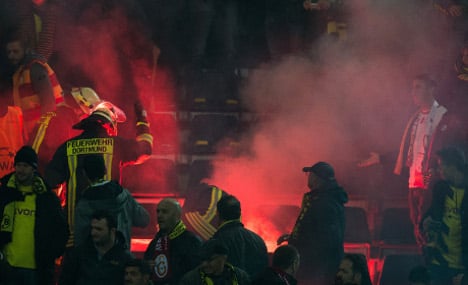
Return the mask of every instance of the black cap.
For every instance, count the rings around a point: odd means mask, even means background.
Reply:
[[[335,179],[335,173],[333,168],[330,164],[321,161],[309,167],[305,167],[303,168],[303,172],[312,172],[318,176],[319,177],[326,181],[334,181]]]
[[[28,164],[37,169],[38,165],[38,157],[35,151],[32,147],[28,146],[24,146],[18,150],[16,154],[14,159],[14,163],[15,165],[20,162],[23,162]]]
[[[201,248],[201,256],[202,260],[208,260],[214,255],[226,255],[228,254],[228,250],[226,246],[220,241],[216,239],[210,239],[203,244]]]

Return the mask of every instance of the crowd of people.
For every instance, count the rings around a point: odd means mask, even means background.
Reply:
[[[288,54],[309,53],[314,58],[314,43],[323,36],[338,36],[329,23],[348,21],[346,3],[337,0],[301,1],[216,1],[212,0],[134,1],[111,1],[7,0],[0,3],[0,41],[4,51],[0,59],[0,284],[253,284],[345,284],[370,285],[371,281],[364,256],[344,253],[345,206],[349,196],[338,183],[333,166],[322,161],[302,169],[308,176],[307,186],[311,190],[304,195],[300,213],[292,231],[278,238],[278,246],[271,256],[271,265],[263,237],[245,227],[241,220],[241,201],[215,186],[201,185],[209,190],[205,208],[184,213],[177,199],[165,198],[157,204],[158,230],[140,260],[130,253],[131,226],[147,227],[151,217],[120,181],[122,167],[142,163],[153,153],[153,140],[145,106],[137,91],[140,81],[132,76],[140,67],[136,62],[143,61],[148,68],[150,80],[144,82],[151,85],[156,65],[168,70],[175,82],[181,79],[187,89],[197,80],[202,69],[210,67],[231,75],[243,59],[242,45],[263,38],[265,46],[254,57],[276,60]],[[417,75],[412,82],[412,95],[418,110],[408,121],[397,154],[380,154],[372,152],[370,157],[359,163],[360,167],[397,160],[394,173],[408,175],[408,205],[416,239],[426,259],[424,280],[431,279],[434,284],[468,284],[468,233],[465,191],[468,186],[465,153],[468,142],[466,108],[468,88],[468,2],[461,1],[433,1],[436,8],[453,19],[454,30],[461,54],[455,58],[455,77],[440,100],[436,91],[437,82],[427,74]],[[89,74],[90,64],[108,56],[114,58],[105,63],[119,71],[115,74],[105,69]],[[118,133],[119,126],[128,119],[134,123],[134,138],[128,138]],[[103,42],[112,46],[112,53],[98,51]],[[91,51],[86,49],[94,40],[99,44]],[[110,72],[113,85],[104,76]]]

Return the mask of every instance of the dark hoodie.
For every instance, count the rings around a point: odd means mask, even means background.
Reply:
[[[84,191],[77,204],[75,210],[75,237],[74,241],[76,246],[82,244],[86,239],[89,233],[89,221],[94,211],[99,210],[107,210],[117,217],[117,229],[123,233],[127,247],[130,248],[131,230],[132,226],[145,228],[150,222],[150,217],[146,209],[137,202],[132,196],[127,189],[122,188],[116,181],[104,181],[91,186]]]
[[[293,245],[297,248],[301,255],[301,264],[300,271],[307,270],[309,274],[331,274],[332,279],[344,254],[343,244],[345,224],[344,204],[348,201],[348,196],[341,186],[340,187],[336,182],[332,182],[319,189],[308,192],[303,196],[301,211],[295,225],[288,243]]]

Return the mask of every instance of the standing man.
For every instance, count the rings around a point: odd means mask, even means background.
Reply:
[[[241,221],[241,205],[239,200],[233,195],[225,195],[217,202],[217,210],[219,226],[212,239],[217,239],[225,245],[228,250],[228,262],[234,266],[238,267],[246,271],[252,279],[262,272],[268,265],[268,255],[266,246],[264,240],[257,234],[245,228]]]
[[[136,120],[136,139],[127,139],[117,136],[118,123],[124,122],[126,117],[122,110],[111,103],[104,101],[97,105],[92,113],[73,127],[75,129],[84,130],[81,134],[65,142],[58,148],[46,169],[45,179],[51,187],[58,188],[62,183],[67,182],[66,197],[66,211],[69,224],[72,231],[68,247],[73,246],[74,232],[75,206],[84,189],[89,186],[88,180],[84,177],[83,160],[86,155],[95,154],[103,155],[105,161],[106,171],[105,179],[120,181],[121,168],[128,164],[142,163],[152,152],[152,144],[153,138],[149,132],[149,124],[146,119],[146,112],[139,103],[135,104]]]
[[[303,197],[301,210],[291,234],[282,235],[278,240],[278,245],[286,240],[290,244],[296,247],[301,254],[301,267],[298,273],[298,279],[300,283],[323,285],[333,283],[334,277],[344,253],[344,248],[343,244],[345,224],[344,204],[348,201],[347,193],[338,184],[335,178],[335,173],[333,167],[329,164],[325,162],[318,162],[310,167],[304,167],[302,171],[308,173],[308,186],[311,192],[305,193]]]
[[[434,184],[432,202],[428,211],[425,215],[422,225],[422,229],[426,239],[424,250],[425,257],[428,262],[428,268],[431,273],[432,280],[434,285],[445,284],[451,284],[452,278],[456,276],[460,283],[468,267],[468,200],[465,194],[468,188],[467,173],[467,167],[464,153],[456,148],[448,147],[437,151],[439,168],[442,179]]]
[[[335,285],[372,285],[370,277],[366,259],[364,255],[358,254],[346,254],[342,260],[339,267],[335,280]]]
[[[152,281],[156,285],[164,285],[162,284],[176,285],[183,275],[197,266],[200,262],[198,252],[201,245],[201,239],[191,232],[186,230],[185,224],[181,220],[182,211],[179,203],[176,199],[166,198],[161,200],[157,207],[157,218],[159,230],[148,246],[144,254],[144,259],[148,260],[153,269]]]
[[[81,284],[93,285],[116,284],[123,284],[124,276],[124,267],[127,262],[133,258],[126,245],[122,233],[117,230],[117,222],[114,216],[107,211],[96,211],[92,216],[90,222],[91,231],[87,241],[83,244],[72,249],[70,253],[65,256],[62,270],[58,285]]]
[[[65,217],[58,198],[46,185],[43,180],[36,171],[38,158],[33,149],[28,146],[24,146],[16,154],[14,162],[16,171],[0,179],[0,258],[1,262],[6,261],[11,269],[8,274],[1,273],[0,280],[8,284],[21,284],[30,285],[43,284],[50,285],[54,284],[54,260],[63,254],[68,236],[68,229]]]
[[[413,223],[416,241],[420,244],[422,243],[422,237],[419,231],[419,226],[424,208],[427,208],[428,192],[427,190],[435,172],[434,170],[436,165],[435,151],[445,146],[465,143],[463,140],[465,139],[463,129],[453,115],[449,115],[447,108],[441,105],[436,101],[435,97],[436,82],[424,73],[414,78],[412,84],[412,92],[413,100],[418,109],[412,116],[408,122],[403,134],[396,163],[394,169],[396,175],[406,174],[409,176],[408,181],[408,199],[410,214],[410,218]],[[386,158],[376,153],[371,153],[371,157],[365,161],[360,163],[359,166],[369,166],[373,164],[378,163]]]
[[[300,256],[296,248],[290,245],[282,245],[277,248],[273,254],[272,261],[272,266],[267,268],[252,283],[252,285],[297,285],[298,283],[295,277],[300,264]]]
[[[14,35],[6,42],[6,50],[9,62],[13,67],[15,71],[12,80],[14,105],[20,107],[23,112],[25,125],[28,135],[32,130],[37,121],[50,112],[55,111],[56,105],[63,102],[62,90],[55,73],[45,60],[31,52],[19,35]]]

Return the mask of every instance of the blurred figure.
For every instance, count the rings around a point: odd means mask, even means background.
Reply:
[[[460,124],[458,118],[445,107],[439,104],[435,98],[436,82],[426,74],[422,74],[415,77],[412,82],[412,94],[414,103],[418,108],[416,112],[412,115],[407,124],[402,137],[399,151],[394,169],[394,174],[398,175],[405,174],[409,175],[408,182],[408,201],[410,213],[410,218],[414,226],[415,238],[420,246],[422,243],[422,237],[419,231],[419,224],[421,220],[423,212],[427,207],[428,195],[428,188],[432,180],[434,180],[436,163],[435,151],[447,145],[463,145],[466,141],[466,137],[464,129]],[[390,159],[377,153],[371,153],[370,158],[358,164],[362,167],[381,162]]]
[[[89,182],[90,186],[84,190],[76,205],[75,214],[75,246],[79,245],[85,241],[89,233],[89,221],[92,214],[98,210],[105,210],[110,212],[117,220],[117,230],[123,233],[127,247],[130,248],[131,236],[131,227],[138,227],[144,228],[150,223],[150,217],[146,209],[135,200],[127,189],[125,189],[115,181],[105,180],[106,169],[103,156],[99,154],[92,154],[84,157],[83,166],[85,175]]]
[[[104,177],[107,180],[115,180],[120,182],[120,176],[121,168],[128,164],[141,163],[151,155],[153,138],[149,131],[149,124],[146,119],[146,112],[139,103],[135,105],[136,123],[136,139],[127,139],[117,136],[118,124],[125,121],[126,117],[122,110],[111,103],[105,101],[98,104],[90,115],[72,127],[75,129],[82,130],[81,134],[63,143],[56,151],[46,170],[45,180],[54,188],[58,188],[62,183],[66,182],[66,211],[71,231],[71,237],[68,246],[73,246],[75,206],[83,191],[89,186],[89,182],[85,179],[83,169],[83,160],[86,155],[93,154],[100,154],[104,156],[107,171]]]
[[[19,23],[19,29],[22,36],[31,48],[47,61],[49,61],[51,56],[54,51],[54,47],[57,25],[57,20],[60,10],[61,0],[7,0],[8,1],[16,1],[17,11],[16,11]]]
[[[220,240],[212,239],[203,244],[201,251],[202,262],[200,266],[190,271],[182,277],[179,285],[194,285],[217,284],[231,284],[246,285],[250,284],[250,279],[247,273],[243,270],[227,262],[229,255],[227,247]]]
[[[48,113],[56,110],[56,106],[63,102],[63,98],[62,89],[58,81],[56,74],[43,58],[33,53],[21,37],[17,34],[13,34],[8,40],[6,44],[6,50],[9,62],[15,69],[12,80],[13,101],[15,106],[19,106],[23,112],[25,123],[25,127],[28,134],[32,131],[36,122]]]
[[[228,69],[233,72],[234,68],[234,60],[236,53],[236,37],[238,30],[238,1],[234,0],[228,0],[221,2],[214,0],[194,0],[188,2],[189,19],[191,20],[191,28],[190,33],[192,41],[191,50],[189,51],[190,57],[190,62],[194,70],[202,69],[208,57],[207,50],[214,51],[215,62],[214,66],[223,69]],[[213,38],[217,45],[214,49],[207,49],[209,38]]]
[[[149,265],[145,260],[139,259],[135,259],[128,261],[125,265],[124,285],[152,285],[152,282],[150,281],[151,269]]]
[[[293,229],[292,233],[283,235],[278,240],[278,244],[286,241],[297,248],[301,255],[301,267],[298,273],[298,280],[307,284],[315,284],[319,285],[332,283],[337,270],[344,253],[343,243],[345,226],[344,205],[348,200],[347,194],[337,182],[335,178],[335,173],[333,167],[329,164],[325,162],[318,162],[310,167],[304,167],[303,172],[308,173],[308,186],[311,192],[305,193],[303,197],[301,210]]]
[[[432,280],[434,285],[450,284],[453,278],[460,274],[463,274],[458,277],[460,282],[468,282],[468,280],[462,280],[464,274],[468,268],[468,227],[465,225],[468,220],[468,199],[465,195],[468,188],[467,171],[468,170],[464,153],[459,149],[452,147],[448,147],[442,149],[437,152],[438,162],[440,173],[442,179],[436,182],[433,188],[432,197],[432,202],[422,222],[422,230],[425,236],[424,254],[428,264],[428,268],[431,273]]]
[[[361,254],[345,254],[345,255],[340,264],[335,280],[335,285],[372,285],[365,256]]]
[[[217,202],[217,213],[219,226],[212,238],[218,240],[224,244],[228,250],[227,254],[229,263],[246,271],[252,279],[262,272],[268,265],[268,255],[266,246],[264,240],[257,234],[245,228],[241,221],[241,203],[235,196],[229,195],[225,195]]]
[[[221,198],[225,195],[228,195],[223,190],[213,185],[209,185],[205,183],[200,183],[190,188],[185,195],[185,199],[183,209],[183,216],[182,218],[188,229],[192,231],[206,241],[212,237],[216,231],[217,224],[216,213],[216,205]]]
[[[259,275],[252,283],[252,285],[294,285],[298,284],[297,279],[296,281],[295,276],[300,265],[300,256],[296,248],[290,245],[282,245],[275,250],[273,254],[271,267],[266,268],[264,272]]]
[[[25,131],[23,125],[23,118],[21,110],[19,107],[11,106],[9,98],[3,92],[0,95],[0,178],[14,171],[14,158],[17,150],[21,148],[25,143],[26,139]]]
[[[417,266],[413,268],[412,268],[409,274],[408,279],[410,285],[431,285],[431,278],[430,274],[428,270],[425,266]]]
[[[181,219],[182,212],[180,204],[176,200],[169,198],[165,198],[158,203],[157,210],[157,218],[159,229],[155,236],[148,246],[144,254],[144,259],[148,261],[153,269],[152,280],[155,285],[170,284],[176,285],[184,274],[196,267],[200,261],[198,253],[201,243],[201,239],[191,232],[187,230]]]
[[[63,265],[58,284],[60,285],[77,284],[123,284],[124,276],[124,267],[127,262],[133,259],[133,257],[126,246],[122,233],[117,230],[117,222],[114,216],[107,211],[103,210],[99,210],[92,214],[90,222],[90,233],[86,242],[77,247],[73,248],[64,258]]]
[[[48,187],[37,171],[38,157],[30,146],[24,146],[16,153],[14,162],[15,172],[2,177],[0,181],[0,219],[1,223],[0,234],[0,262],[7,262],[9,270],[0,274],[0,284],[13,284],[34,285],[39,284],[50,285],[55,284],[53,275],[55,260],[63,254],[68,236],[68,229],[64,213],[57,197]]]

